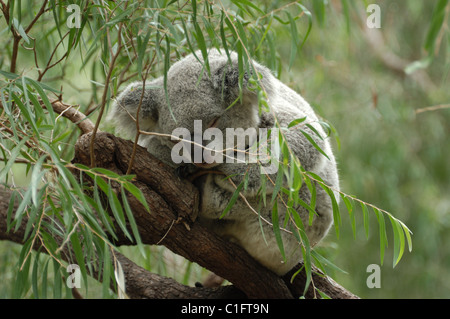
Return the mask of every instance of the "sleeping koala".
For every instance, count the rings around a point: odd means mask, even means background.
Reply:
[[[147,148],[149,152],[173,168],[186,170],[192,173],[196,170],[213,170],[224,175],[208,173],[194,180],[201,193],[200,222],[220,235],[237,243],[264,266],[280,275],[287,273],[302,259],[300,244],[294,233],[292,217],[285,221],[287,197],[279,195],[277,199],[279,222],[285,255],[285,260],[281,253],[273,230],[271,201],[277,175],[277,171],[265,172],[259,161],[229,161],[231,153],[249,153],[253,146],[264,140],[266,132],[278,123],[293,155],[298,159],[304,169],[320,176],[327,185],[333,189],[338,200],[339,183],[335,159],[328,140],[319,138],[316,133],[326,136],[311,107],[302,97],[275,78],[268,69],[255,61],[251,62],[253,72],[246,72],[239,81],[238,55],[232,51],[229,56],[213,48],[208,55],[210,73],[206,71],[200,52],[187,56],[173,65],[168,72],[166,90],[163,77],[146,82],[140,113],[136,115],[143,90],[141,82],[131,83],[118,97],[108,118],[120,130],[132,135],[136,134],[135,116],[139,116],[139,130],[158,133],[154,135],[140,135],[139,144]],[[332,204],[326,192],[317,184],[314,220],[309,222],[310,212],[301,205],[294,207],[300,216],[311,246],[316,245],[327,233],[333,221]],[[244,143],[236,143],[233,136],[231,143],[233,149],[230,153],[218,136],[229,137],[227,129],[239,129],[248,133]],[[257,94],[251,86],[250,77],[257,78],[266,95],[271,112],[260,112]],[[293,119],[305,118],[316,131],[305,125],[301,126],[327,156],[320,153],[300,131],[297,126],[286,129]],[[239,184],[241,195],[225,216],[221,216]],[[298,196],[309,205],[312,197],[308,188],[304,182]],[[197,155],[204,146],[214,152],[204,152],[199,161]],[[262,174],[266,174],[265,195],[262,191]],[[261,196],[267,196],[267,201],[261,201]],[[216,134],[207,135],[208,130]]]

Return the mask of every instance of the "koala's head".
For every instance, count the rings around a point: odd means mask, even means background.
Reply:
[[[168,72],[166,90],[164,86],[164,76],[150,81],[146,81],[144,90],[141,82],[132,83],[119,96],[113,110],[110,114],[109,119],[116,123],[118,128],[136,134],[136,125],[135,121],[139,103],[142,98],[142,103],[139,118],[139,125],[141,130],[166,134],[171,134],[176,128],[183,128],[194,134],[194,121],[201,120],[203,130],[213,127],[225,132],[226,128],[257,128],[259,123],[257,94],[250,88],[248,72],[244,74],[241,82],[243,87],[239,89],[239,70],[237,54],[232,51],[229,56],[216,50],[210,50],[208,58],[211,73],[207,72],[200,52],[189,55],[171,66]],[[253,61],[253,66],[262,78],[262,85],[266,91],[271,92],[272,76],[269,70]],[[159,137],[161,144],[171,148],[175,145],[169,137]],[[239,98],[242,90],[241,100]]]

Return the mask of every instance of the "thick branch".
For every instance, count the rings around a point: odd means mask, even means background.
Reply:
[[[87,118],[84,114],[80,112],[73,106],[65,104],[60,101],[52,101],[51,104],[55,112],[67,118],[79,127],[83,134],[89,133],[94,130],[94,125],[91,120]]]
[[[148,214],[139,202],[131,196],[128,199],[140,228],[141,238],[144,243],[151,244],[162,244],[174,252],[212,271],[218,275],[227,279],[251,298],[288,298],[302,296],[305,282],[302,272],[292,284],[289,283],[290,275],[283,280],[257,263],[241,248],[218,237],[204,228],[199,224],[190,222],[195,218],[198,200],[198,193],[196,188],[186,181],[179,179],[172,170],[156,159],[143,148],[138,147],[131,173],[137,176],[136,185],[143,191],[152,212]],[[97,136],[95,146],[96,154],[103,154],[97,158],[99,166],[113,170],[119,173],[127,171],[129,158],[133,148],[133,142],[125,141],[110,134],[102,133]],[[319,288],[333,298],[352,298],[356,297],[325,276],[313,275],[314,286]],[[88,155],[90,136],[79,139],[76,148],[76,155],[74,161],[85,164],[90,160]],[[130,244],[126,238],[122,238],[117,244]],[[309,297],[316,297],[311,285]]]
[[[198,192],[194,186],[186,181],[182,180],[162,163],[150,155],[145,149],[138,147],[136,153],[134,164],[138,171],[133,169],[132,173],[138,175],[136,185],[141,189],[150,207],[150,214],[146,211],[138,201],[131,196],[128,199],[139,227],[142,241],[147,244],[162,244],[174,252],[210,270],[233,283],[250,298],[293,298],[283,280],[257,263],[241,248],[225,241],[201,226],[197,223],[189,224],[192,219],[192,212],[197,209],[198,201]],[[94,149],[97,154],[96,159],[97,165],[117,172],[121,171],[121,166],[126,170],[132,149],[132,142],[125,141],[106,133],[98,133],[95,141]],[[76,146],[74,161],[85,165],[89,162],[90,134],[80,138]],[[116,245],[131,244],[127,239],[123,238]],[[147,181],[150,185],[145,184],[139,181]],[[149,187],[158,188],[154,190]]]
[[[131,298],[157,298],[161,299],[166,298],[233,298],[242,298],[243,294],[234,287],[221,287],[213,289],[190,287],[180,284],[172,279],[161,276],[151,273],[137,265],[121,254],[116,252],[115,257],[121,264],[125,274],[126,281],[127,295]],[[28,220],[27,216],[24,216],[20,226],[15,233],[13,230],[7,231],[7,213],[12,191],[0,186],[0,240],[6,240],[20,244],[23,244],[26,226]],[[70,256],[74,254],[69,245],[64,245],[65,249],[62,251],[61,256],[65,261],[71,263]],[[54,235],[55,242],[60,246],[64,240],[61,237]],[[98,267],[91,267],[95,272],[91,274],[94,278],[98,278]],[[33,247],[35,250],[44,248],[38,240]],[[12,215],[13,217],[19,203],[16,199]],[[44,229],[50,233],[52,232],[48,229]]]
[[[187,182],[178,178],[170,169],[149,154],[145,149],[138,147],[133,173],[137,175],[136,185],[141,189],[152,212],[147,212],[144,208],[133,196],[129,195],[128,200],[139,228],[142,242],[146,244],[162,244],[174,252],[190,260],[195,262],[232,282],[234,286],[223,287],[214,289],[208,288],[187,287],[167,278],[150,273],[119,254],[115,255],[121,262],[125,273],[127,293],[131,298],[206,298],[243,297],[241,290],[248,298],[289,298],[302,296],[306,279],[304,273],[300,273],[292,284],[290,282],[291,276],[279,277],[254,261],[242,248],[224,240],[192,221],[195,217],[198,201],[198,193],[194,186]],[[94,149],[97,154],[97,163],[101,166],[119,173],[128,167],[127,162],[133,147],[131,142],[122,140],[110,134],[100,132],[97,136]],[[6,232],[6,214],[8,207],[10,191],[3,189],[0,193],[0,239],[22,243],[26,222],[25,217],[17,232]],[[314,274],[313,279],[314,286],[333,298],[354,298],[356,297],[325,276]],[[90,159],[89,152],[90,134],[80,138],[76,146],[76,155],[73,161],[85,164]],[[119,238],[115,245],[128,245],[133,244],[122,234],[117,234]],[[311,285],[306,297],[311,298],[317,297]],[[57,242],[62,242],[61,238],[55,238]],[[67,256],[74,255],[68,251]],[[40,247],[37,242],[35,249]]]

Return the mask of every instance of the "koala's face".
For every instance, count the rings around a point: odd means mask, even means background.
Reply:
[[[152,102],[156,104],[157,114],[157,131],[166,134],[173,134],[178,129],[183,129],[189,132],[191,141],[199,142],[203,146],[218,150],[225,149],[225,140],[209,136],[205,131],[212,128],[222,131],[222,138],[226,138],[226,128],[244,128],[257,127],[259,122],[258,107],[253,101],[244,96],[243,103],[235,103],[232,107],[228,107],[239,96],[233,94],[234,87],[230,88],[230,82],[235,81],[237,86],[237,79],[225,78],[226,74],[223,73],[228,62],[227,57],[210,55],[211,76],[206,72],[203,66],[195,57],[191,55],[172,66],[168,73],[167,84],[167,99],[165,89],[157,84],[163,84],[162,79],[157,79],[153,86],[159,86],[149,92],[154,96]],[[161,136],[161,144],[171,148],[180,141]],[[193,161],[195,165],[206,168],[218,165],[206,157],[206,162]],[[200,146],[191,143],[192,150]]]
[[[145,91],[139,116],[140,129],[147,131],[172,135],[176,129],[182,129],[190,134],[190,139],[196,141],[205,146],[219,150],[225,147],[224,141],[213,138],[205,139],[205,131],[209,129],[221,130],[226,137],[226,129],[231,128],[240,129],[257,128],[259,124],[258,106],[256,94],[248,89],[248,74],[243,75],[241,91],[239,87],[239,71],[236,53],[231,53],[230,58],[224,53],[213,50],[208,55],[210,74],[206,71],[204,63],[200,62],[201,58],[201,53],[192,54],[174,64],[168,71],[166,89],[164,89],[164,78],[162,77],[146,82],[146,88],[142,90],[142,83],[135,83],[131,85],[118,97],[116,110],[113,114],[118,122],[130,122],[130,115],[135,117],[142,94]],[[155,136],[162,145],[171,149],[179,142],[168,137]],[[268,82],[271,76],[270,71],[256,64],[259,69],[258,73],[263,73],[262,78]],[[215,164],[209,163],[208,168]],[[131,123],[130,127],[136,126]]]

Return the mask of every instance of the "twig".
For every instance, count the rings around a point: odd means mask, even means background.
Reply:
[[[124,23],[120,23],[118,33],[118,42],[116,54],[112,58],[111,62],[105,82],[105,85],[100,106],[100,112],[96,121],[93,132],[90,145],[90,161],[91,167],[95,167],[95,162],[94,143],[97,131],[104,112],[109,85],[113,71],[115,63],[119,55],[122,48],[121,34],[121,30]]]
[[[88,119],[85,115],[74,108],[73,106],[65,104],[60,101],[52,101],[51,104],[55,112],[65,117],[78,126],[83,133],[84,134],[94,131],[94,125],[91,120]]]
[[[35,17],[25,30],[25,33],[28,33],[40,17],[45,11],[45,8],[48,2],[48,0],[45,0],[39,11],[36,15]]]
[[[443,109],[447,109],[450,108],[450,104],[440,104],[442,105],[431,106],[423,108],[417,109],[416,108],[415,113],[416,115],[419,114],[426,112],[439,110]]]

